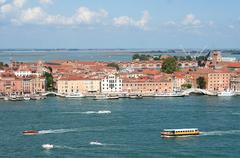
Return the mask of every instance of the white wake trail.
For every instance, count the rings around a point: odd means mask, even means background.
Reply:
[[[236,135],[240,134],[240,130],[230,130],[226,131],[214,131],[204,132],[200,135],[205,136],[215,136],[230,135]]]
[[[51,129],[47,130],[41,130],[37,132],[40,134],[57,134],[61,133],[74,132],[78,130],[76,129],[56,129],[52,130],[54,129]]]

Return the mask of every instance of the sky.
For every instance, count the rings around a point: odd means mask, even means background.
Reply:
[[[69,48],[90,49],[121,48],[126,49],[135,48],[139,49],[144,48],[148,49],[173,48],[220,48],[240,48],[240,0],[0,0],[0,49],[13,48]]]

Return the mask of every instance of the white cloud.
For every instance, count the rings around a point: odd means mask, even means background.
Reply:
[[[44,4],[53,4],[53,0],[39,0],[39,3]]]
[[[228,28],[233,29],[235,29],[235,26],[233,25],[228,25]]]
[[[0,10],[2,14],[6,14],[12,12],[13,8],[14,7],[10,4],[6,4],[2,6],[1,6]]]
[[[98,11],[91,11],[89,8],[85,7],[80,7],[77,11],[73,18],[74,18],[74,19],[77,23],[81,23],[90,24],[90,23],[95,22],[99,23],[102,19],[103,18],[107,17],[108,16],[108,12],[104,10],[103,9],[97,12]]]
[[[176,22],[172,20],[169,20],[171,21],[167,21],[165,24],[164,22],[164,26],[168,26],[172,27],[173,26],[177,26],[178,25],[177,22]]]
[[[182,22],[183,25],[187,27],[193,28],[197,28],[202,26],[202,24],[201,20],[197,19],[194,14],[190,14],[186,15]]]
[[[122,16],[113,18],[113,21],[114,25],[119,26],[134,26],[142,29],[146,29],[150,19],[150,15],[148,11],[144,11],[143,13],[143,17],[142,15],[141,19],[137,20],[135,20],[131,17],[127,16]]]
[[[13,3],[13,5],[19,8],[22,8],[26,1],[27,0],[14,0]]]
[[[43,9],[39,7],[34,7],[36,8],[30,8],[26,10],[22,11],[21,15],[20,16],[20,21],[24,23],[33,22],[40,23],[46,16],[46,15]]]
[[[0,5],[3,5],[6,1],[7,0],[0,0]]]
[[[104,18],[108,16],[108,12],[104,11],[106,10],[93,11],[86,7],[80,7],[76,12],[74,15],[67,17],[68,16],[56,15],[51,15],[49,14],[40,7],[37,7],[33,8],[28,8],[27,10],[23,10],[20,14],[21,15],[12,21],[16,24],[22,24],[29,23],[33,24],[50,25],[73,25],[86,24],[101,23]]]

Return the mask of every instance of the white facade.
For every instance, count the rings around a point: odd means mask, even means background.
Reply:
[[[18,77],[25,77],[33,75],[32,74],[32,72],[30,71],[15,71],[14,74]]]
[[[110,75],[101,80],[101,92],[104,93],[109,93],[122,92],[122,78],[121,80],[118,76],[114,75]]]

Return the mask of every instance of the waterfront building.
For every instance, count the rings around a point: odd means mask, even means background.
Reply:
[[[230,89],[236,92],[239,92],[240,94],[240,74],[233,76],[230,80]]]
[[[122,79],[118,76],[120,75],[116,75],[110,74],[112,75],[108,75],[104,77],[101,81],[101,92],[104,93],[113,93],[122,92]]]
[[[137,94],[149,95],[153,95],[157,93],[172,93],[173,91],[173,83],[172,78],[165,78],[155,79],[143,78],[141,79],[124,79],[123,82],[123,91],[128,93]]]
[[[10,73],[3,73],[2,75],[1,73],[0,80],[0,93],[7,95],[11,95],[14,94],[19,95],[23,93],[22,80],[16,77],[14,74]]]
[[[80,76],[62,76],[57,82],[57,87],[58,93],[63,94],[70,95],[68,94],[77,93],[87,94],[92,93],[99,93],[100,91],[100,80],[96,79],[84,78]]]
[[[229,90],[230,88],[230,81],[232,73],[227,70],[222,70],[223,69],[219,70],[209,70],[208,74],[207,85],[207,90],[210,91],[215,91],[219,92]]]
[[[32,77],[30,81],[30,93],[33,94],[41,94],[46,92],[46,81],[45,77],[40,77],[34,76],[36,77]]]
[[[185,76],[186,78],[186,74],[181,72],[176,72],[175,74],[174,72],[173,87],[174,91],[181,91],[182,89],[182,85],[186,84],[187,82]]]

